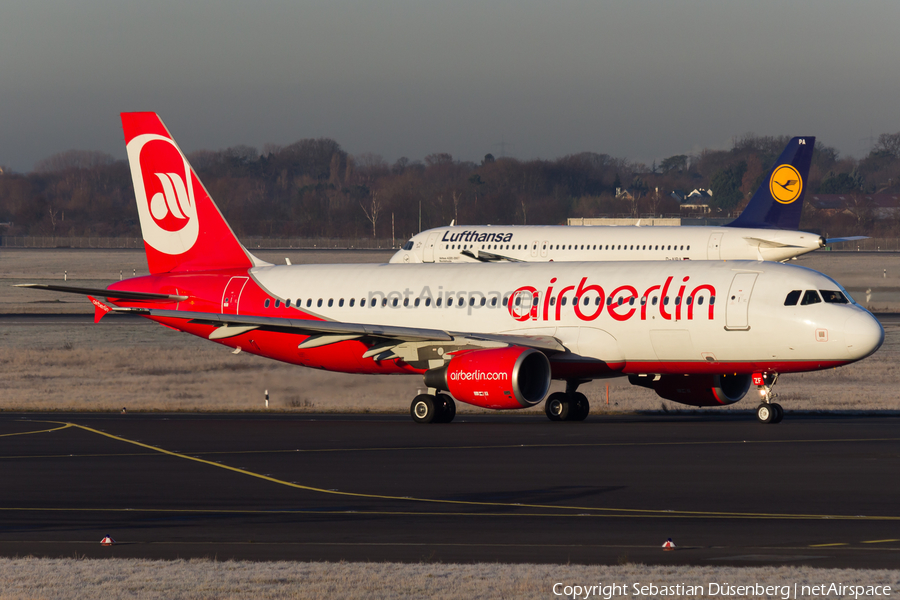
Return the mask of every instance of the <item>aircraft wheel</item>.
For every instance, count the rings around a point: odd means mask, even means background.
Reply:
[[[571,405],[569,420],[576,421],[584,421],[590,412],[590,406],[588,400],[584,394],[576,392],[574,395]]]
[[[561,392],[555,392],[549,396],[545,402],[545,412],[548,418],[552,421],[563,421],[568,419],[570,411],[570,404],[567,395]]]
[[[770,406],[776,412],[771,422],[774,423],[779,423],[783,420],[784,416],[784,411],[780,404],[775,403],[771,403]]]
[[[437,409],[436,400],[434,396],[426,394],[420,394],[415,397],[412,402],[410,408],[410,413],[413,420],[418,423],[430,423],[434,422],[439,413]]]
[[[452,397],[447,394],[437,394],[435,404],[439,408],[438,417],[433,422],[448,423],[452,422],[455,417],[456,411],[456,407],[455,402]]]
[[[760,422],[765,423],[772,423],[776,415],[776,411],[771,404],[764,403],[759,405],[756,412],[757,418]]]

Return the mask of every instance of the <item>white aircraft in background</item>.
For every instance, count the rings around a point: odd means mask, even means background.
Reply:
[[[798,230],[815,137],[794,137],[788,144],[769,174],[739,217],[725,226],[651,226],[451,226],[434,228],[415,235],[391,258],[390,263],[407,263],[597,261],[696,260],[752,260],[785,261],[836,242],[865,239],[861,236],[827,239],[815,234]]]
[[[407,374],[422,377],[430,392],[412,399],[410,413],[416,422],[451,422],[456,400],[491,409],[522,409],[545,399],[552,379],[566,380],[568,391],[551,394],[544,407],[550,420],[583,420],[589,413],[588,401],[576,387],[592,380],[627,375],[632,383],[652,388],[662,397],[696,407],[736,403],[756,384],[761,400],[756,416],[763,422],[780,422],[783,412],[770,391],[779,373],[828,369],[857,361],[875,352],[885,334],[879,322],[829,277],[802,267],[746,261],[680,261],[417,265],[272,265],[253,256],[241,245],[156,113],[121,114],[150,274],[117,282],[102,290],[30,283],[26,286],[90,295],[97,321],[111,311],[135,314],[234,349],[298,365],[348,373]]]

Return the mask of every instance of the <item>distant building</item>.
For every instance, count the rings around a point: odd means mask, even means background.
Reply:
[[[870,210],[875,218],[888,218],[900,216],[900,195],[883,193],[877,194],[845,193],[847,194],[814,194],[808,198],[808,203],[815,209],[828,215],[832,215],[844,213],[851,214],[861,209]]]

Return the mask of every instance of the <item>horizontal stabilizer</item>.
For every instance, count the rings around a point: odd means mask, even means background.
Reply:
[[[831,244],[845,242],[862,240],[863,239],[869,239],[868,236],[848,236],[850,237],[830,238],[826,239],[826,244]]]
[[[767,240],[762,238],[754,237],[743,237],[752,245],[759,245],[760,247],[771,248],[796,248],[800,246],[784,243],[772,240]]]
[[[50,284],[17,284],[13,287],[20,287],[44,290],[79,294],[91,296],[103,297],[109,300],[128,300],[147,301],[152,302],[156,301],[179,302],[187,300],[187,296],[179,295],[130,291],[103,289],[105,288],[86,288],[54,285]]]

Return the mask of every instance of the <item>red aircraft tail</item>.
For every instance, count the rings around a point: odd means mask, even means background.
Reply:
[[[238,240],[156,112],[121,113],[127,153],[130,165],[149,269],[152,274],[252,267],[255,261]]]

